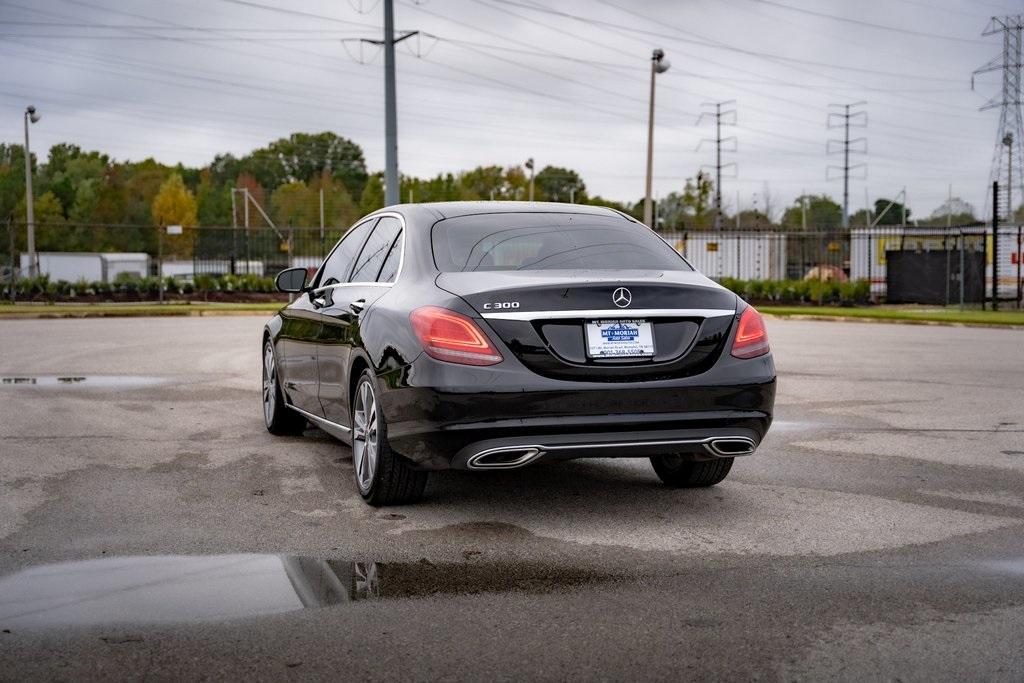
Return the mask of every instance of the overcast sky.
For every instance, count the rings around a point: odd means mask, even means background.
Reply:
[[[982,215],[999,112],[977,110],[999,90],[999,73],[979,77],[972,92],[971,73],[1001,51],[1000,39],[980,36],[991,15],[1024,11],[1024,3],[1007,0],[694,0],[631,2],[627,0],[396,0],[396,26],[429,34],[402,42],[398,55],[399,158],[401,172],[424,176],[486,164],[516,165],[533,156],[538,168],[550,164],[579,170],[590,193],[629,202],[643,194],[650,49],[663,48],[673,67],[658,78],[656,109],[655,191],[662,195],[681,188],[686,178],[714,160],[713,145],[696,146],[714,131],[709,119],[696,124],[704,102],[734,100],[738,124],[726,130],[739,141],[722,188],[729,206],[763,206],[765,182],[778,210],[803,191],[842,197],[842,180],[826,180],[826,165],[841,164],[841,156],[826,157],[826,140],[843,132],[825,129],[830,104],[865,101],[867,153],[851,160],[866,163],[867,179],[851,181],[850,213],[864,206],[864,197],[894,196],[905,185],[915,215],[928,215],[945,199],[949,184]],[[33,102],[44,117],[32,130],[33,150],[44,153],[51,144],[65,140],[124,159],[205,165],[218,153],[241,154],[295,131],[334,131],[361,144],[371,170],[383,169],[383,60],[375,47],[341,39],[381,36],[382,4],[373,0],[0,0],[0,141],[21,142],[23,107]]]

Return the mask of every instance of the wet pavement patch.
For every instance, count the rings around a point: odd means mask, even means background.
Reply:
[[[983,563],[984,567],[993,571],[1018,575],[1024,575],[1024,558],[1016,558],[1016,559],[992,561]]]
[[[166,378],[142,376],[128,376],[106,375],[94,376],[72,375],[48,375],[46,376],[6,376],[0,377],[0,389],[7,388],[73,388],[80,387],[84,388],[127,389],[155,386],[166,382]]]
[[[202,556],[142,556],[92,559],[34,567],[0,578],[0,626],[5,628],[103,625],[133,623],[179,623],[216,621],[366,601],[520,591],[540,593],[615,580],[615,575],[578,569],[532,563],[434,563],[424,560],[416,562],[363,562],[290,555],[237,554]]]

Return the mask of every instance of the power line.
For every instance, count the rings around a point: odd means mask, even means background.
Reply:
[[[976,39],[936,34],[869,22],[789,5],[773,0],[747,0],[753,2],[803,14],[864,27],[918,37],[976,44],[980,42]]]
[[[363,22],[355,22],[326,15],[307,12],[284,7],[273,6],[247,0],[218,0],[221,2],[250,7],[267,11],[306,18],[314,19],[318,21],[328,21],[342,24],[359,26],[376,30],[381,30],[380,26]]]
[[[704,39],[689,39],[670,34],[631,27],[544,7],[524,4],[515,0],[492,0],[492,1],[571,19],[579,22],[602,27],[687,43],[691,43],[699,46],[725,50],[745,55],[780,61],[876,75],[917,80],[924,80],[955,83],[960,81],[951,78],[885,71],[822,62],[791,57],[758,51]]]
[[[47,22],[0,19],[0,26],[8,25],[13,26],[29,26],[39,28],[78,28],[116,30],[137,30],[142,29],[164,31],[193,31],[204,32],[213,31],[261,33],[289,33],[322,34],[339,33],[341,29],[295,28],[277,27],[273,28],[259,27],[231,27],[186,25],[164,26],[157,24],[142,24],[138,25],[128,24],[76,22]]]

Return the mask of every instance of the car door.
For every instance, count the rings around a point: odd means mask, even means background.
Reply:
[[[331,287],[330,298],[320,310],[322,324],[319,343],[320,375],[319,398],[328,420],[345,426],[349,426],[349,383],[348,370],[351,365],[352,348],[359,344],[359,323],[364,311],[386,292],[395,278],[402,254],[402,221],[394,215],[385,215],[380,219],[367,239],[354,263],[346,282]]]
[[[318,395],[317,343],[322,323],[318,312],[308,295],[302,294],[294,302],[280,311],[282,326],[278,338],[277,353],[278,375],[290,405],[317,416],[323,415]]]
[[[324,304],[323,292],[333,284],[344,281],[355,257],[359,252],[376,218],[359,224],[348,231],[335,247],[317,272],[310,292],[299,296],[296,301],[284,309],[281,314],[283,322],[280,337],[278,361],[281,381],[292,405],[315,416],[323,417],[324,412],[319,399],[320,367],[318,348],[322,329],[322,318],[320,311]]]

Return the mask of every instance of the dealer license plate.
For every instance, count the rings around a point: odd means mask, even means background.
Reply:
[[[601,320],[585,322],[585,326],[588,354],[591,358],[617,358],[652,357],[655,352],[651,322],[641,320]]]

